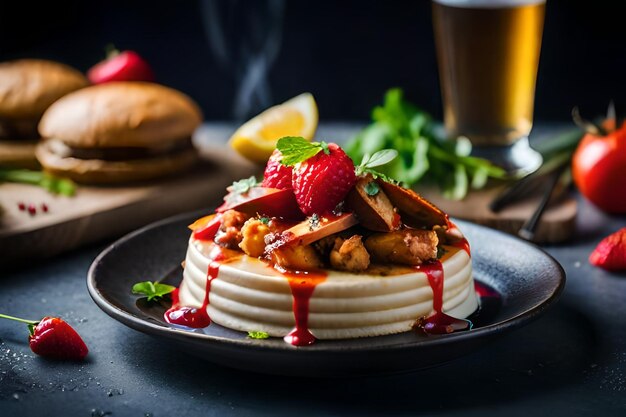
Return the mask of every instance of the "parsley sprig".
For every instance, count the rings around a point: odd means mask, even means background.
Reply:
[[[67,196],[74,196],[76,187],[75,183],[69,179],[56,177],[41,171],[37,171],[21,169],[0,168],[0,182],[13,182],[33,185],[41,187],[53,194],[57,194]]]
[[[440,124],[432,120],[430,115],[404,100],[402,90],[392,89],[386,93],[383,105],[375,108],[372,114],[373,122],[356,136],[344,149],[353,160],[359,160],[382,149],[396,149],[399,156],[381,168],[379,172],[410,186],[425,179],[430,179],[439,185],[446,197],[454,199],[461,199],[467,194],[469,187],[482,188],[489,178],[505,178],[505,171],[484,159],[470,156],[471,145],[467,139],[462,138],[456,141],[447,141]]]

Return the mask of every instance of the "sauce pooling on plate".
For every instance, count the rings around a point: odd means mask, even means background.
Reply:
[[[226,257],[217,244],[212,252],[207,274],[204,299],[201,308],[185,306],[181,306],[178,297],[178,288],[173,296],[173,306],[165,312],[164,317],[168,323],[180,325],[192,328],[205,328],[211,324],[211,320],[208,314],[207,308],[209,304],[209,299],[211,288],[211,282],[218,277],[220,264]]]
[[[446,334],[461,330],[465,330],[471,328],[471,322],[467,320],[457,319],[444,313],[443,308],[444,276],[443,266],[440,260],[432,260],[415,267],[417,271],[422,272],[426,275],[430,286],[433,292],[433,308],[434,312],[429,316],[417,321],[417,327],[422,329],[427,334]]]

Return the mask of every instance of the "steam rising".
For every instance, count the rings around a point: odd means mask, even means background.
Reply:
[[[271,92],[268,77],[269,71],[280,50],[282,35],[282,23],[285,4],[285,0],[257,0],[253,1],[237,0],[202,0],[201,7],[205,31],[211,50],[222,69],[234,78],[236,89],[232,111],[234,119],[242,121],[268,107],[272,104]]]

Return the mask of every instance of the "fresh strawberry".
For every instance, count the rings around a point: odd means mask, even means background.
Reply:
[[[277,146],[283,155],[282,163],[286,165],[294,165],[292,175],[292,184],[299,207],[306,215],[324,214],[333,210],[345,197],[356,182],[355,168],[353,162],[339,146],[333,143],[327,144],[323,142],[319,143],[315,142],[311,143],[302,138],[292,137],[279,139]]]
[[[282,164],[281,162],[282,158],[282,153],[277,149],[275,149],[269,159],[264,172],[264,177],[261,185],[268,188],[287,189],[292,188],[292,174],[293,168]]]
[[[590,263],[594,265],[610,271],[615,271],[626,270],[626,227],[608,236],[602,240],[591,254],[589,258]]]
[[[93,84],[97,84],[115,81],[154,81],[154,74],[148,63],[134,51],[126,51],[120,52],[114,49],[108,52],[106,59],[93,66],[87,73],[87,77]]]
[[[82,360],[88,354],[88,349],[84,342],[75,330],[60,318],[50,317],[45,317],[35,326],[29,338],[29,344],[32,351],[38,355],[53,359],[68,360]]]
[[[29,340],[29,345],[31,349],[35,354],[52,359],[65,360],[82,360],[88,353],[88,349],[84,342],[75,330],[60,318],[52,317],[45,317],[39,321],[33,321],[0,314],[0,318],[4,318],[13,320],[28,324],[30,333]]]

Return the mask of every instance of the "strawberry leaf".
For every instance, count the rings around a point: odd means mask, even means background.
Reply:
[[[156,282],[145,281],[143,282],[139,282],[133,285],[132,290],[133,294],[141,294],[147,296],[148,301],[155,300],[162,297],[167,294],[172,292],[176,288],[173,286]]]
[[[327,144],[315,142],[310,142],[301,137],[283,137],[277,141],[277,148],[283,156],[281,161],[282,165],[291,166],[304,161],[314,156],[325,148],[328,149]]]

